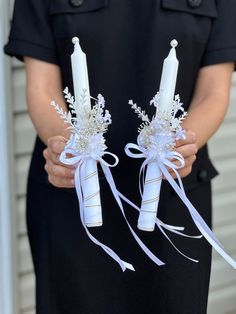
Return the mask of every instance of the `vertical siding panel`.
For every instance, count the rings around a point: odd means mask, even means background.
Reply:
[[[236,75],[234,74],[233,78],[230,102],[230,106],[223,124],[218,132],[210,142],[210,153],[213,161],[220,174],[213,182],[213,203],[214,207],[213,216],[213,224],[215,233],[222,241],[225,246],[225,249],[229,252],[236,258],[236,178],[236,147],[235,143],[236,133]],[[213,260],[211,280],[209,300],[208,314],[223,314],[236,313],[236,272],[221,259],[218,255],[214,253]]]
[[[35,281],[31,256],[29,246],[25,221],[25,200],[27,176],[31,154],[35,136],[35,132],[27,113],[25,93],[25,75],[23,65],[19,62],[14,60],[12,64],[13,108],[14,121],[15,159],[15,168],[16,178],[15,182],[17,205],[17,210],[16,212],[18,220],[18,265],[19,287],[19,292],[20,304],[19,313],[24,314],[31,314],[35,313]]]

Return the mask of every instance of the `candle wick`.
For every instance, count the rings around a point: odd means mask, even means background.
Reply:
[[[175,39],[173,39],[170,43],[170,44],[172,48],[176,48],[178,45],[178,41]]]

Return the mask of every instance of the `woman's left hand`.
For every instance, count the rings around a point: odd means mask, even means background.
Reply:
[[[180,140],[176,142],[176,144],[175,151],[179,153],[183,156],[185,162],[185,166],[184,167],[177,170],[179,174],[181,177],[185,177],[190,174],[192,170],[192,166],[196,159],[196,156],[198,149],[196,142],[197,142],[196,134],[192,131],[190,130],[186,130],[186,137],[184,140]],[[169,171],[173,178],[176,178],[175,172],[170,169],[169,170]],[[173,161],[174,163],[178,165],[180,163],[177,161]]]

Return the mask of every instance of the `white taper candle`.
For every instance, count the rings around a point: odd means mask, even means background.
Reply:
[[[163,66],[161,79],[159,91],[160,95],[160,103],[158,109],[161,113],[167,112],[169,111],[173,100],[174,100],[174,96],[176,83],[178,68],[179,63],[176,57],[176,52],[175,48],[176,48],[178,44],[177,40],[173,39],[170,44],[172,48],[171,48],[169,53],[167,57],[164,61]]]
[[[85,177],[83,178],[82,187],[84,198],[84,220],[85,224],[89,227],[95,227],[103,225],[102,212],[100,194],[100,188],[98,176],[97,163],[94,159],[90,158],[88,158],[86,162],[85,169]]]
[[[76,115],[86,119],[86,113],[88,113],[91,108],[90,93],[88,75],[86,56],[82,50],[79,43],[79,39],[75,36],[72,40],[74,47],[74,51],[71,57],[72,70],[74,90],[76,105]],[[97,165],[97,161],[92,158],[88,158],[86,161],[85,176],[82,183],[82,187],[84,199],[84,220],[85,224],[89,227],[94,227],[102,225],[102,213],[100,195],[100,187],[98,178]],[[86,91],[86,95],[85,99],[82,99],[82,95],[84,95],[84,91]]]
[[[138,222],[138,229],[146,231],[153,231],[155,227],[158,206],[159,202],[161,185],[162,181],[162,174],[157,162],[152,162],[147,165],[147,169],[146,174],[141,207]]]
[[[160,194],[162,179],[162,174],[157,162],[152,162],[147,165],[147,169],[145,179],[141,208],[138,221],[138,228],[145,231],[154,231],[158,207]],[[176,57],[176,53],[175,49],[178,44],[177,40],[172,40],[170,44],[172,48],[171,48],[169,53],[167,57],[164,61],[163,66],[159,91],[160,95],[158,111],[163,114],[170,112],[174,98],[175,89],[179,62]]]
[[[71,60],[72,70],[73,80],[74,92],[76,104],[76,114],[82,116],[80,115],[84,116],[85,112],[91,108],[90,93],[88,75],[86,56],[84,52],[83,52],[79,43],[79,38],[75,36],[72,40],[72,41],[74,45],[74,51],[72,55],[71,56]],[[86,91],[86,102],[85,102],[82,107],[82,101],[81,97],[84,92],[85,89]]]

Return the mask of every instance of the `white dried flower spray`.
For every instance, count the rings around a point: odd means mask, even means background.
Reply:
[[[132,109],[137,113],[139,118],[143,121],[138,129],[139,133],[138,140],[138,144],[147,150],[151,150],[157,154],[157,155],[162,154],[163,151],[169,151],[174,149],[176,140],[183,139],[185,138],[185,132],[182,128],[181,125],[183,121],[187,116],[187,112],[184,110],[183,105],[180,101],[179,95],[176,95],[171,108],[170,112],[162,112],[158,111],[160,96],[158,92],[149,103],[156,108],[156,113],[151,120],[143,109],[135,104],[131,99],[129,103]],[[178,117],[179,112],[183,113]]]
[[[66,87],[64,91],[66,102],[68,103],[69,111],[68,113],[63,111],[61,107],[53,101],[51,104],[55,109],[65,123],[69,124],[69,127],[74,135],[76,135],[75,144],[74,148],[79,154],[88,155],[93,152],[101,156],[107,147],[106,147],[105,143],[105,139],[103,135],[107,130],[109,125],[112,123],[111,118],[109,111],[105,109],[105,99],[100,93],[95,100],[95,104],[90,110],[86,109],[83,115],[76,115],[75,100],[67,88]],[[86,106],[82,106],[87,102],[87,93],[85,89],[80,98],[81,109]]]

